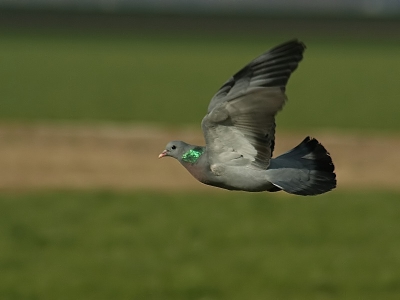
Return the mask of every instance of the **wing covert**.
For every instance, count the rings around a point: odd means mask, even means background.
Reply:
[[[283,106],[286,100],[285,87],[291,74],[297,67],[302,58],[303,52],[305,48],[304,44],[296,40],[292,40],[276,47],[259,56],[238,72],[223,85],[212,99],[209,105],[207,114],[202,121],[202,127],[206,142],[208,155],[211,164],[250,165],[256,168],[267,169],[274,146],[275,122],[275,115]]]

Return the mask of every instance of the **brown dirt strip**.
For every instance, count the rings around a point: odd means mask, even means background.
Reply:
[[[201,131],[185,130],[177,131],[145,126],[57,124],[16,125],[4,124],[0,126],[0,191],[18,191],[52,189],[93,189],[130,190],[139,189],[174,190],[213,189],[197,182],[175,160],[166,158],[158,161],[157,157],[169,140],[181,139],[191,143],[203,144]],[[391,189],[400,190],[400,156],[398,152],[400,148],[400,138],[393,136],[345,134],[327,132],[319,132],[314,135],[330,152],[336,166],[339,188],[382,189]],[[276,137],[276,145],[275,156],[299,144],[306,134],[278,133]]]

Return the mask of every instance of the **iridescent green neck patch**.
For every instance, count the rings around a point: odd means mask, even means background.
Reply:
[[[182,159],[184,161],[192,164],[196,162],[204,152],[204,148],[200,147],[196,147],[192,149],[183,154]]]

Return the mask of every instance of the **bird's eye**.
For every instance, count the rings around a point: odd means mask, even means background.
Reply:
[[[174,145],[170,148],[173,150],[177,149],[176,148],[176,146]]]

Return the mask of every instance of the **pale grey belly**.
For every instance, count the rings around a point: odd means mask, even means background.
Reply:
[[[226,189],[231,190],[240,190],[254,192],[266,191],[274,187],[274,185],[266,179],[266,170],[257,170],[252,168],[242,167],[235,167],[227,166],[219,172],[212,173],[212,175],[209,182],[204,182],[204,183]]]

